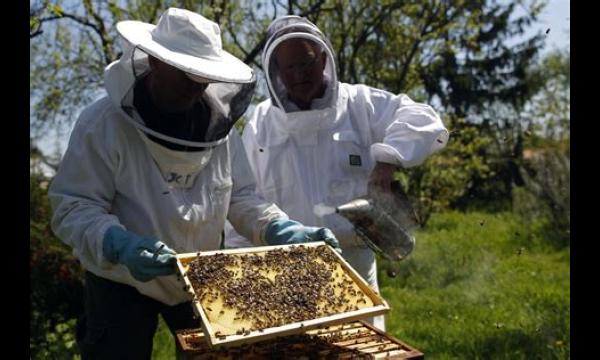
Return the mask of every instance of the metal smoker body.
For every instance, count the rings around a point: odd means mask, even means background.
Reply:
[[[392,261],[399,261],[403,259],[411,253],[415,243],[415,239],[411,234],[409,228],[409,224],[401,224],[401,219],[408,217],[404,214],[399,214],[402,216],[397,219],[393,217],[378,205],[376,201],[372,199],[355,199],[355,200],[337,207],[336,212],[348,219],[354,226],[357,234],[373,251]]]

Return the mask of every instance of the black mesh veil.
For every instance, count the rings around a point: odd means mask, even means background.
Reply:
[[[132,121],[137,128],[149,135],[174,144],[193,147],[213,147],[227,140],[227,136],[235,124],[250,105],[256,84],[256,79],[254,75],[251,82],[244,83],[224,82],[211,82],[202,95],[202,100],[210,109],[210,114],[206,131],[203,138],[199,139],[180,138],[155,131],[148,126],[134,106],[134,89],[137,83],[147,75],[150,70],[148,56],[142,49],[133,46],[124,40],[124,53],[119,62],[121,70],[130,74],[125,74],[129,79],[119,79],[122,84],[125,80],[124,91],[120,100],[121,107],[130,116],[128,120]]]

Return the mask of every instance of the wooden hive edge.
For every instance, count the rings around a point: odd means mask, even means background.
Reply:
[[[409,345],[395,337],[385,332],[366,322],[360,321],[364,326],[389,339],[401,345],[406,348],[407,352],[406,356],[410,356],[410,359],[416,359],[414,360],[424,359],[424,353]]]
[[[185,254],[180,254],[176,255],[176,261],[179,273],[183,280],[185,285],[192,298],[191,303],[192,303],[192,307],[196,315],[200,317],[200,325],[206,337],[208,333],[208,343],[211,344],[216,338],[207,316],[204,311],[195,292],[186,272],[185,265],[193,260],[197,255],[197,253],[187,253]]]
[[[319,328],[325,324],[330,325],[340,324],[365,318],[371,316],[383,315],[389,311],[389,306],[385,300],[369,286],[365,280],[332,248],[324,242],[310,242],[312,243],[294,244],[309,247],[327,246],[330,252],[334,253],[343,270],[373,302],[374,306],[320,318],[293,323],[262,330],[254,330],[246,335],[229,334],[223,338],[216,336],[208,318],[195,294],[193,287],[186,273],[186,265],[198,256],[210,256],[220,254],[228,254],[235,255],[255,253],[259,253],[277,249],[289,249],[290,245],[264,246],[239,249],[229,249],[180,254],[176,255],[178,271],[193,298],[192,303],[194,311],[201,319],[201,326],[210,348],[214,349],[226,346],[235,346],[257,342],[288,335],[297,334],[309,330]]]
[[[374,334],[366,334],[366,338],[372,338],[375,334],[380,336],[385,340],[384,342],[368,341],[363,341],[366,339],[360,338],[358,343],[352,343],[352,339],[345,339],[341,342],[350,342],[344,348],[352,352],[352,345],[361,345],[359,350],[371,353],[368,349],[373,349],[372,354],[375,358],[398,359],[408,359],[415,360],[424,359],[424,354],[420,351],[391,335],[384,332],[364,321],[359,320],[357,321],[344,323],[340,325],[332,325],[323,329],[324,333],[318,334],[314,331],[308,331],[307,334],[315,335],[324,337],[333,332],[356,329],[362,330],[366,329],[371,331]],[[205,336],[199,328],[197,332],[189,333],[189,330],[182,330],[177,333],[177,337],[183,350],[187,351],[191,354],[201,353],[202,350],[192,348],[187,343],[186,338],[195,337],[194,342],[201,342]],[[386,346],[385,350],[379,350],[378,346]],[[334,344],[340,346],[339,342]]]

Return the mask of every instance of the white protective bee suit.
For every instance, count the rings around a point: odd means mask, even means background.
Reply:
[[[278,207],[256,195],[254,180],[238,132],[231,127],[247,108],[253,92],[254,78],[251,83],[211,83],[202,97],[212,110],[208,133],[213,137],[200,142],[170,137],[147,128],[133,105],[133,86],[149,68],[146,53],[127,44],[122,57],[108,66],[105,72],[105,86],[108,96],[98,100],[83,111],[74,127],[67,150],[49,190],[49,195],[53,209],[52,229],[71,248],[85,269],[100,277],[133,286],[141,293],[168,305],[173,305],[191,300],[175,275],[157,277],[149,282],[141,282],[134,279],[124,265],[110,263],[103,255],[102,238],[109,227],[117,225],[142,236],[159,239],[178,253],[185,253],[219,249],[226,216],[240,233],[263,246],[261,235],[267,223],[277,218],[288,218]],[[149,139],[149,135],[180,145],[207,148],[203,151],[188,152],[171,150]]]
[[[257,184],[257,189],[267,200],[275,203],[291,217],[305,224],[330,228],[340,242],[344,257],[374,289],[378,291],[375,255],[356,234],[351,223],[337,213],[318,217],[314,210],[316,205],[338,206],[367,194],[367,183],[376,161],[394,164],[405,168],[421,164],[433,152],[444,147],[448,139],[448,133],[437,113],[428,105],[417,103],[404,94],[397,95],[364,85],[354,85],[338,82],[332,48],[327,39],[316,26],[305,19],[295,16],[288,16],[276,20],[271,24],[263,54],[263,66],[271,97],[257,105],[243,132],[242,138]],[[327,86],[323,97],[312,101],[311,110],[302,111],[287,98],[287,93],[278,73],[274,55],[276,47],[283,41],[292,38],[304,38],[318,43],[327,56],[324,77]],[[226,238],[226,247],[242,247],[251,244],[229,228]],[[374,325],[384,330],[383,315],[374,318]]]

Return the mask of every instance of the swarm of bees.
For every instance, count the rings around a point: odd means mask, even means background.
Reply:
[[[186,274],[192,285],[196,298],[207,313],[224,314],[222,309],[235,311],[234,320],[252,324],[251,328],[239,328],[232,334],[247,335],[252,331],[318,318],[355,310],[372,305],[371,301],[345,272],[338,271],[341,267],[336,256],[325,246],[310,247],[300,245],[282,249],[277,249],[258,254],[226,254],[220,253],[209,256],[198,256],[189,263],[189,268]],[[219,307],[214,306],[218,301]]]

